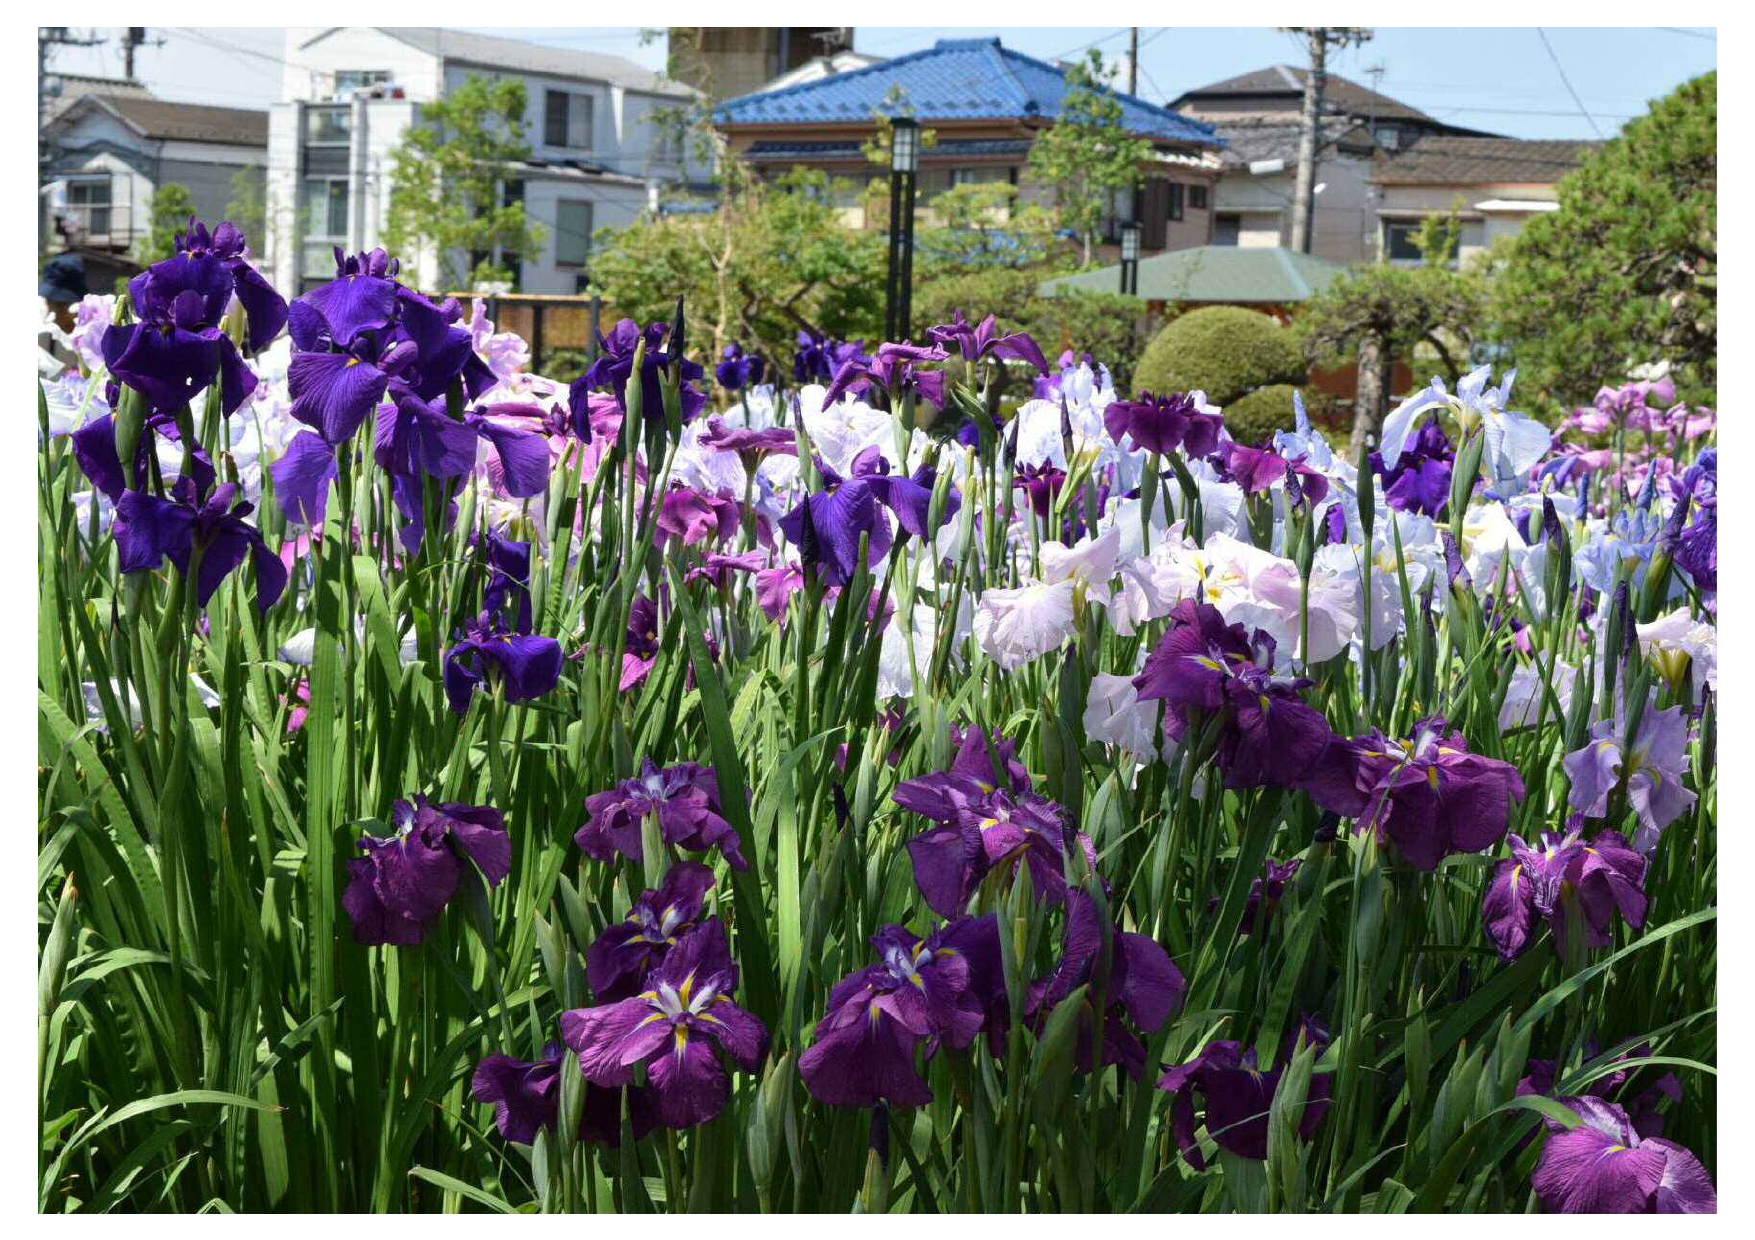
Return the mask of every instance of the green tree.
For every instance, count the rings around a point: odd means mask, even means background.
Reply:
[[[266,241],[266,207],[262,169],[243,168],[231,178],[231,198],[225,209],[225,218],[240,229],[254,252],[260,254]]]
[[[135,260],[147,264],[162,261],[175,255],[175,237],[186,231],[191,216],[196,213],[190,190],[181,184],[168,182],[158,186],[152,196],[149,230],[147,235],[137,240],[134,249]]]
[[[1559,183],[1559,211],[1534,219],[1515,240],[1493,296],[1498,329],[1515,354],[1521,385],[1561,400],[1585,399],[1600,386],[1625,380],[1629,366],[1668,359],[1683,397],[1713,401],[1716,387],[1716,72],[1685,82]]]
[[[1106,70],[1100,53],[1092,49],[1087,60],[1066,71],[1068,88],[1059,117],[1032,144],[1028,169],[1034,179],[1053,188],[1055,204],[1062,225],[1081,237],[1084,265],[1090,266],[1098,229],[1119,191],[1136,189],[1141,179],[1141,165],[1152,155],[1152,143],[1125,130],[1122,105],[1109,86],[1112,70]]]
[[[1358,370],[1351,448],[1355,453],[1367,436],[1376,434],[1389,408],[1393,362],[1423,345],[1433,351],[1452,386],[1467,367],[1474,343],[1482,335],[1488,292],[1489,264],[1475,261],[1465,270],[1452,270],[1460,238],[1460,222],[1455,213],[1428,216],[1415,240],[1425,260],[1419,267],[1399,267],[1381,262],[1348,270],[1300,308],[1296,324],[1312,365],[1324,367],[1354,360]]]
[[[511,282],[511,263],[538,255],[546,234],[506,191],[509,168],[532,154],[525,135],[526,89],[521,81],[470,76],[462,85],[421,108],[421,124],[410,127],[392,153],[386,243],[392,250],[410,253],[429,249],[438,252],[441,284]]]

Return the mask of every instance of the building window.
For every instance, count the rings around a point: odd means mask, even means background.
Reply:
[[[1242,217],[1236,214],[1219,214],[1214,217],[1211,245],[1220,246],[1238,246],[1240,239]]]
[[[306,108],[306,144],[312,146],[348,146],[351,139],[351,109],[349,106],[317,106]]]
[[[1188,207],[1193,210],[1207,210],[1209,203],[1209,188],[1204,185],[1194,185],[1189,187],[1188,194]]]
[[[588,263],[593,229],[593,204],[588,201],[561,200],[557,203],[555,225],[555,263],[561,267],[580,267]]]
[[[546,146],[587,150],[592,149],[593,100],[590,95],[549,89],[545,94],[545,116],[544,139]]]
[[[67,187],[67,201],[69,212],[80,222],[85,238],[108,237],[111,231],[112,184],[109,177],[100,179],[69,181]]]
[[[388,82],[390,78],[389,72],[384,70],[345,70],[336,72],[334,90],[337,98],[347,98],[354,92],[376,84]]]
[[[1184,218],[1184,199],[1186,187],[1181,183],[1171,181],[1168,185],[1168,219],[1179,221]]]
[[[347,249],[349,242],[349,183],[343,178],[307,177],[304,182],[304,225],[301,243],[301,279],[321,281],[334,278],[333,250],[337,246]]]
[[[1401,148],[1401,131],[1398,127],[1390,126],[1380,126],[1373,131],[1373,135],[1379,145],[1387,151],[1395,151]]]

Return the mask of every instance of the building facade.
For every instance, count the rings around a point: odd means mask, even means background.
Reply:
[[[728,153],[747,161],[761,176],[779,176],[796,167],[816,169],[851,183],[849,222],[884,228],[888,220],[864,220],[858,208],[864,186],[889,174],[866,157],[865,147],[877,133],[878,115],[909,115],[935,135],[935,143],[921,152],[917,191],[920,204],[929,210],[932,198],[955,185],[1002,182],[1017,186],[1019,202],[1051,202],[1054,187],[1034,180],[1027,165],[1032,145],[1059,115],[1067,89],[1065,70],[1008,49],[997,39],[948,39],[920,52],[729,101],[714,111],[715,125],[725,137]],[[1134,209],[1142,226],[1142,246],[1147,253],[1206,244],[1211,226],[1211,189],[1220,172],[1222,143],[1207,125],[1117,91],[1125,127],[1153,144],[1136,207],[1120,201],[1110,213],[1108,233]]]
[[[768,89],[775,79],[785,77],[816,61],[835,58],[851,52],[854,30],[850,27],[672,27],[669,32],[671,58],[677,77],[717,102]]]
[[[693,101],[694,92],[624,58],[436,28],[289,28],[280,103],[270,110],[267,259],[279,288],[304,289],[334,276],[333,248],[355,253],[382,244],[389,208],[392,154],[410,126],[420,123],[420,108],[477,75],[522,80],[529,95],[525,129],[532,157],[507,173],[506,193],[521,198],[528,214],[546,233],[541,255],[519,264],[517,290],[524,293],[571,294],[584,290],[595,233],[629,224],[654,205],[660,187],[702,177],[665,122],[668,111]],[[435,291],[448,274],[468,271],[469,255],[401,255],[413,281]]]
[[[95,252],[125,254],[150,233],[153,197],[161,185],[176,184],[188,190],[198,217],[217,222],[231,203],[248,193],[263,194],[268,156],[268,115],[262,112],[156,100],[135,84],[125,93],[83,92],[59,106],[43,129],[42,239],[46,248],[74,247]]]

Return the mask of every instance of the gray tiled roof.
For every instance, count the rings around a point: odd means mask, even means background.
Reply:
[[[150,138],[266,147],[268,132],[267,112],[175,102],[133,95],[95,94],[87,97],[117,113],[133,128]]]
[[[1373,180],[1380,184],[1428,184],[1555,183],[1578,166],[1580,161],[1603,144],[1595,141],[1532,140],[1434,135],[1423,137],[1378,170]]]
[[[601,81],[630,90],[679,97],[692,97],[696,93],[691,87],[664,79],[662,75],[623,57],[610,54],[546,46],[524,41],[443,28],[423,27],[379,27],[381,31],[426,53],[455,61],[523,72]]]
[[[1286,65],[1278,65],[1240,75],[1188,91],[1172,102],[1173,108],[1199,111],[1198,100],[1203,96],[1229,99],[1271,97],[1284,97],[1289,101],[1302,97],[1306,70]],[[1326,74],[1325,112],[1341,112],[1387,120],[1416,120],[1437,124],[1430,116],[1399,101],[1371,90],[1336,74]]]

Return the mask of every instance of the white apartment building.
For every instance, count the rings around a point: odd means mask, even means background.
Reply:
[[[389,208],[391,153],[424,104],[475,76],[520,78],[529,98],[526,133],[533,154],[506,185],[547,233],[542,253],[519,268],[518,292],[571,295],[585,286],[594,233],[630,223],[655,204],[662,184],[704,179],[708,169],[690,166],[653,115],[688,102],[696,92],[621,57],[436,28],[306,27],[287,30],[282,99],[269,113],[266,262],[276,285],[291,296],[334,276],[333,248],[354,253],[381,245]],[[402,255],[406,280],[427,291],[443,291],[438,254]],[[467,256],[457,255],[453,268],[467,271]]]

